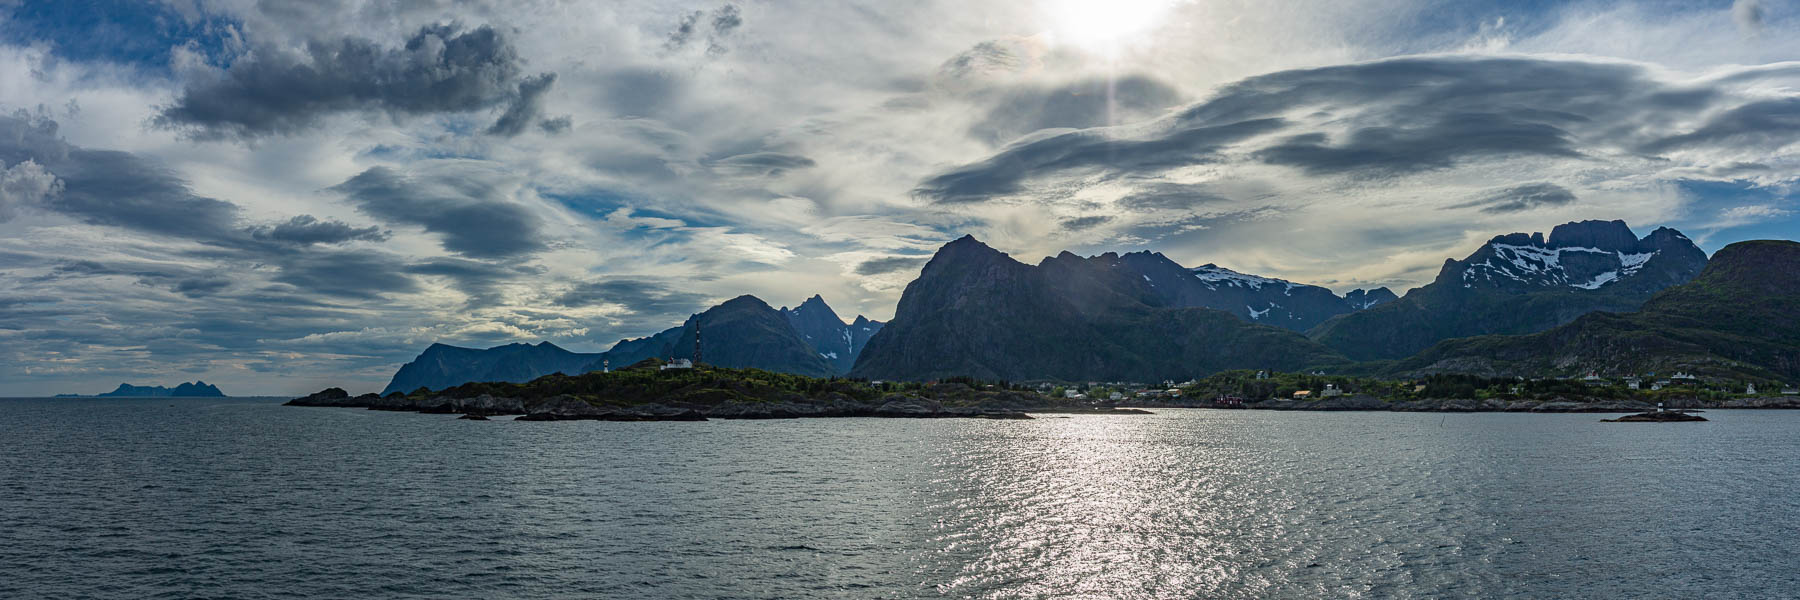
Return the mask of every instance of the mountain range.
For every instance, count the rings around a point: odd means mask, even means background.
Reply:
[[[1730,246],[1710,266],[1707,255],[1682,233],[1662,227],[1640,238],[1622,221],[1583,221],[1557,226],[1548,233],[1496,235],[1462,260],[1447,259],[1434,280],[1399,297],[1385,287],[1336,295],[1326,288],[1242,273],[1210,263],[1192,269],[1151,251],[1083,257],[1067,252],[1027,265],[966,235],[941,247],[904,291],[891,322],[885,324],[860,317],[847,324],[817,295],[792,308],[773,308],[751,295],[731,299],[653,336],[623,340],[604,353],[572,353],[549,344],[515,344],[480,350],[434,345],[397,375],[384,393],[446,387],[470,381],[524,381],[553,372],[573,373],[623,367],[648,358],[692,358],[698,333],[705,363],[818,376],[841,375],[872,379],[927,380],[958,376],[1008,380],[1155,381],[1200,376],[1226,369],[1359,371],[1404,374],[1448,372],[1546,374],[1586,369],[1613,373],[1675,368],[1754,378],[1800,377],[1793,364],[1798,337],[1778,321],[1800,319],[1792,301],[1796,285],[1783,277],[1794,242],[1757,242]]]
[[[1409,291],[1399,300],[1332,318],[1310,330],[1308,336],[1354,360],[1396,359],[1411,356],[1445,339],[1491,334],[1526,334],[1553,328],[1595,311],[1622,312],[1636,310],[1656,292],[1692,279],[1706,266],[1707,256],[1691,240],[1671,228],[1660,228],[1639,239],[1623,221],[1585,221],[1557,226],[1550,235],[1518,233],[1496,236],[1462,261],[1447,259],[1433,283]]]
[[[420,388],[439,390],[470,382],[525,382],[554,373],[575,374],[629,366],[649,358],[694,359],[696,333],[701,337],[702,361],[721,367],[749,367],[819,377],[844,374],[854,364],[864,345],[884,324],[859,315],[853,323],[845,324],[819,295],[794,308],[776,310],[757,298],[746,294],[691,316],[679,326],[642,338],[622,340],[602,353],[576,353],[544,341],[537,344],[514,343],[480,350],[435,343],[398,371],[381,394],[409,393]]]
[[[1390,371],[1399,374],[1454,372],[1503,376],[1590,372],[1608,376],[1683,372],[1742,380],[1793,381],[1800,378],[1800,243],[1789,241],[1750,241],[1731,244],[1718,251],[1700,274],[1691,281],[1658,292],[1638,311],[1627,313],[1593,312],[1558,327],[1530,335],[1471,337],[1446,341],[1395,365]]]

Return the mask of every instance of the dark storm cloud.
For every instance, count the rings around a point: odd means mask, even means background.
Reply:
[[[855,269],[856,274],[866,276],[877,275],[922,268],[927,259],[923,257],[894,256],[867,260],[857,265]]]
[[[514,137],[521,133],[530,125],[538,120],[542,110],[542,96],[554,83],[556,76],[552,72],[525,79],[519,83],[517,97],[510,103],[505,111],[487,131],[488,135],[497,135],[505,137]]]
[[[467,32],[454,25],[425,26],[397,48],[358,38],[311,42],[301,57],[269,48],[235,64],[215,78],[188,83],[173,105],[163,107],[153,121],[160,127],[184,130],[201,139],[247,138],[301,132],[329,115],[352,112],[383,113],[394,117],[485,109],[522,99],[521,64],[515,48],[500,32],[487,25]]]
[[[260,226],[249,229],[253,239],[299,245],[326,244],[337,244],[353,241],[367,241],[378,242],[387,240],[392,234],[375,226],[358,228],[337,220],[320,220],[310,215],[298,215],[285,222],[270,226]]]
[[[1560,186],[1549,183],[1533,183],[1494,191],[1473,201],[1448,207],[1454,209],[1479,207],[1482,212],[1496,214],[1523,212],[1543,207],[1561,206],[1574,202],[1577,198],[1572,192]]]
[[[385,167],[373,167],[330,189],[342,194],[363,212],[389,222],[417,225],[440,236],[445,249],[473,258],[509,258],[532,254],[546,248],[539,236],[540,220],[524,207],[509,202],[495,184],[478,174],[449,171],[434,174],[428,178],[411,178]]]
[[[1089,129],[1025,139],[983,160],[928,177],[913,191],[937,202],[965,202],[1021,192],[1029,181],[1092,175],[1156,177],[1170,168],[1222,160],[1221,153],[1318,175],[1404,175],[1514,157],[1577,159],[1631,152],[1651,154],[1697,147],[1778,147],[1800,137],[1800,99],[1756,97],[1742,91],[1764,78],[1781,78],[1781,70],[1752,70],[1717,79],[1679,84],[1661,79],[1639,64],[1514,57],[1426,56],[1269,73],[1221,87],[1213,96],[1115,138],[1118,129]],[[1672,124],[1704,122],[1693,130],[1676,129]],[[1003,131],[1006,121],[984,127]]]
[[[613,279],[580,284],[559,296],[556,301],[560,306],[579,307],[613,304],[625,306],[634,313],[645,315],[662,315],[689,314],[703,307],[706,299],[704,295],[674,289],[661,282],[639,279]]]
[[[1112,221],[1115,217],[1103,215],[1088,216],[1064,219],[1060,223],[1063,228],[1070,231],[1080,231],[1090,229],[1106,223]]]
[[[1181,101],[1180,93],[1168,84],[1145,75],[1127,75],[1119,78],[1094,78],[1058,86],[1020,86],[997,91],[986,116],[970,130],[973,137],[995,144],[1007,142],[1034,131],[1053,128],[1085,128],[1137,121],[1153,116]]]
[[[745,175],[778,176],[792,170],[808,168],[816,166],[815,161],[804,156],[774,152],[753,152],[729,156],[712,161],[708,164],[718,170],[729,173]]]
[[[1216,162],[1223,158],[1217,153],[1227,145],[1279,129],[1285,121],[1277,118],[1249,120],[1210,127],[1194,127],[1147,139],[1114,137],[1106,130],[1086,130],[1067,132],[1010,146],[986,160],[929,178],[914,189],[913,194],[943,203],[971,202],[1020,191],[1022,183],[1031,178],[1074,170],[1103,169],[1122,172],[1154,170]]]

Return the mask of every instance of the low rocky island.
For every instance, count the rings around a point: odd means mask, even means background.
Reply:
[[[346,407],[483,417],[517,415],[519,420],[698,421],[710,419],[761,419],[825,417],[965,418],[1030,419],[1029,413],[1147,414],[1141,410],[1100,407],[1008,386],[967,381],[927,383],[876,383],[846,379],[822,379],[751,369],[737,369],[706,366],[664,369],[660,361],[648,360],[626,369],[570,376],[556,373],[524,383],[469,383],[437,391],[422,389],[407,393],[349,395],[344,389],[332,388],[286,402],[289,406]]]
[[[1628,415],[1612,419],[1602,419],[1602,422],[1699,422],[1708,421],[1708,419],[1692,414],[1688,411],[1674,410],[1657,410]]]

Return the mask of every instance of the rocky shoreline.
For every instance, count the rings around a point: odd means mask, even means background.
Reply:
[[[997,401],[974,406],[954,406],[928,397],[909,396],[864,403],[848,397],[834,397],[815,402],[731,402],[712,405],[650,402],[627,405],[600,405],[566,395],[534,400],[485,394],[467,398],[446,396],[410,397],[398,394],[352,396],[337,387],[286,402],[287,406],[355,408],[435,414],[458,414],[474,417],[517,416],[522,421],[600,420],[605,421],[702,421],[713,419],[841,418],[846,417],[1032,419],[1029,413],[1084,414],[1149,414],[1146,410],[1128,408],[1044,406],[1018,401]]]
[[[1195,408],[1255,410],[1317,411],[1459,412],[1566,413],[1637,413],[1657,410],[1657,405],[1640,401],[1614,400],[1591,401],[1562,399],[1543,401],[1487,399],[1442,399],[1389,401],[1363,394],[1316,400],[1299,400],[1279,399],[1233,405],[1223,405],[1209,402],[1136,404],[1145,408]],[[1800,409],[1800,396],[1770,396],[1734,399],[1721,402],[1703,402],[1696,398],[1677,399],[1663,403],[1667,409]]]

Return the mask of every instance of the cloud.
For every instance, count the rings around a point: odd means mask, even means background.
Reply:
[[[1109,222],[1113,221],[1114,217],[1106,215],[1091,215],[1079,217],[1063,219],[1060,223],[1063,228],[1070,231],[1080,231],[1090,229]]]
[[[1470,208],[1479,207],[1482,212],[1496,214],[1524,212],[1540,208],[1566,205],[1576,200],[1574,193],[1560,186],[1549,183],[1533,183],[1491,191],[1472,201],[1447,207],[1451,209]]]
[[[513,137],[523,132],[529,125],[538,120],[542,110],[542,97],[554,83],[556,76],[552,72],[525,79],[519,83],[517,97],[510,103],[505,111],[487,131],[488,135],[497,135],[505,137]],[[560,128],[567,129],[567,122],[545,127],[547,132],[554,133]]]
[[[1731,12],[1733,19],[1745,32],[1759,32],[1764,24],[1765,12],[1760,0],[1735,0],[1732,5]]]
[[[289,254],[276,257],[280,270],[271,280],[291,286],[304,295],[320,295],[354,299],[372,299],[383,295],[411,293],[419,290],[418,282],[406,273],[406,263],[395,255],[378,252],[331,250]]]
[[[1644,152],[1659,153],[1706,147],[1724,147],[1734,149],[1754,149],[1773,152],[1800,141],[1800,97],[1787,97],[1754,102],[1733,108],[1713,116],[1695,130],[1662,138],[1642,146]]]
[[[922,257],[898,256],[891,256],[866,260],[858,264],[853,271],[858,275],[867,276],[880,275],[917,269],[921,268],[927,259]]]
[[[1000,144],[1039,130],[1061,128],[1087,128],[1139,121],[1152,117],[1182,101],[1180,93],[1172,86],[1152,77],[1140,74],[1129,74],[1119,77],[1094,77],[1060,85],[1048,86],[1025,84],[1008,87],[994,93],[990,108],[971,130],[971,135],[989,143]]]
[[[1227,203],[1231,201],[1215,191],[1213,186],[1159,182],[1142,186],[1116,201],[1119,206],[1128,210],[1139,211],[1164,210],[1187,210],[1201,205]]]
[[[494,170],[462,162],[448,161],[427,168],[426,176],[412,177],[387,167],[373,167],[332,188],[365,213],[392,223],[413,224],[439,235],[444,249],[473,258],[514,258],[536,253],[547,247],[539,232],[543,224],[533,212],[507,198],[507,178]]]
[[[542,272],[529,267],[501,265],[480,261],[475,261],[450,257],[435,257],[404,267],[404,272],[411,274],[443,277],[450,280],[453,286],[467,298],[467,306],[482,307],[498,305],[502,302],[501,286],[505,283]]]
[[[1028,193],[1069,195],[1067,190],[1128,179],[1149,186],[1178,169],[1214,163],[1218,172],[1253,171],[1260,165],[1291,168],[1309,176],[1372,179],[1411,176],[1520,159],[1596,164],[1691,150],[1777,151],[1800,138],[1800,97],[1785,93],[1769,98],[1769,89],[1790,77],[1787,67],[1750,68],[1689,80],[1672,80],[1645,65],[1624,62],[1514,56],[1417,56],[1262,74],[1223,86],[1210,97],[1149,123],[1038,133],[999,150],[987,158],[925,177],[913,193],[941,203],[968,203]],[[1136,208],[1162,204],[1165,195],[1151,193],[1131,200]],[[1682,167],[1711,167],[1700,155]]]
[[[303,132],[328,116],[346,113],[377,113],[397,117],[482,110],[513,100],[509,113],[529,111],[536,97],[526,93],[528,84],[548,87],[548,74],[521,81],[521,61],[511,41],[489,25],[465,32],[455,25],[424,26],[397,49],[356,37],[311,42],[299,55],[267,47],[223,70],[187,84],[173,104],[161,108],[153,122],[160,127],[185,131],[199,139],[252,138]]]
[[[375,226],[357,228],[337,220],[320,220],[310,215],[298,215],[287,221],[271,226],[258,226],[249,230],[254,239],[301,245],[324,244],[338,244],[354,241],[365,241],[378,242],[385,241],[391,237],[391,233]]]
[[[725,4],[713,10],[711,18],[706,23],[710,28],[707,38],[706,55],[715,57],[725,54],[728,50],[721,41],[743,25],[742,13],[735,4]],[[702,20],[706,15],[705,11],[695,10],[682,14],[674,29],[665,37],[662,47],[665,52],[674,52],[682,49],[701,35]]]
[[[775,177],[791,170],[810,168],[816,166],[816,162],[804,156],[774,152],[753,152],[724,157],[710,162],[714,168],[730,174]]]
[[[578,284],[556,297],[556,304],[568,307],[588,307],[606,305],[615,305],[624,307],[632,313],[651,316],[690,314],[706,306],[706,297],[702,294],[674,289],[669,283],[649,279],[633,278],[617,278]]]
[[[683,15],[676,26],[665,39],[664,48],[668,50],[675,50],[684,47],[694,36],[699,26],[700,19],[704,16],[704,11],[696,10]]]
[[[1280,118],[1247,120],[1215,126],[1192,127],[1148,137],[1126,137],[1119,132],[1107,128],[1072,131],[1020,142],[1004,149],[988,159],[928,178],[913,190],[913,194],[943,203],[979,202],[996,196],[1018,192],[1025,181],[1043,176],[1090,170],[1121,172],[1156,170],[1218,162],[1224,158],[1218,153],[1232,143],[1277,130],[1284,125]]]
[[[8,167],[4,162],[0,162],[0,224],[15,219],[22,209],[39,207],[50,197],[61,192],[62,184],[56,177],[31,159]]]

